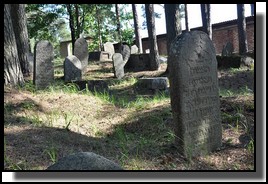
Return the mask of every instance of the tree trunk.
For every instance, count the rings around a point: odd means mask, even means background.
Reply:
[[[239,54],[243,55],[244,54],[248,52],[247,36],[246,33],[246,26],[245,11],[244,4],[237,4],[237,10],[238,24],[238,28],[239,44]]]
[[[98,33],[99,41],[98,50],[101,51],[102,51],[103,45],[102,40],[101,29],[100,25],[101,27],[100,20],[100,14],[99,9],[97,4],[96,7],[96,15],[97,21]]]
[[[117,23],[117,30],[119,38],[119,51],[121,54],[122,48],[122,38],[121,31],[120,20],[119,9],[118,4],[115,4],[116,13]]]
[[[132,8],[134,21],[135,32],[135,36],[136,44],[138,48],[138,53],[143,53],[142,44],[142,42],[140,34],[140,28],[138,16],[136,6],[137,6],[136,4],[132,4]]]
[[[255,4],[250,4],[251,8],[251,16],[254,16],[255,10],[254,12],[255,6],[254,8]]]
[[[167,51],[169,54],[170,46],[171,42],[182,32],[181,29],[180,17],[179,10],[179,4],[165,4],[165,12],[166,22],[167,40]]]
[[[203,31],[207,33],[209,36],[212,41],[212,33],[211,20],[210,16],[211,18],[210,11],[210,4],[201,4],[201,11],[202,19]]]
[[[10,5],[5,3],[4,8],[4,84],[7,85],[14,86],[18,85],[22,85],[24,84],[24,80],[19,61],[17,47],[14,32],[11,18],[10,9]]]
[[[25,12],[25,5],[23,4],[11,4],[10,7],[12,9],[11,14],[12,23],[15,36],[18,54],[18,56],[22,72],[24,76],[28,76],[30,75],[29,66],[28,56],[29,50],[28,39],[27,20]]]
[[[183,4],[185,5],[185,21],[186,31],[189,32],[189,28],[188,19],[188,15],[187,4]]]
[[[77,40],[80,36],[80,32],[81,32],[80,28],[79,13],[79,9],[78,4],[73,5],[75,6],[75,11],[76,25],[76,38]]]
[[[74,48],[76,39],[75,38],[75,34],[74,21],[74,17],[73,17],[71,4],[66,4],[68,13],[69,15],[69,24],[71,32],[72,44],[72,54],[74,54]]]
[[[146,20],[147,23],[148,35],[150,47],[150,62],[151,60],[150,66],[151,70],[158,70],[160,65],[159,60],[159,56],[157,43],[157,39],[155,29],[155,17],[153,16],[154,12],[153,4],[145,4]]]

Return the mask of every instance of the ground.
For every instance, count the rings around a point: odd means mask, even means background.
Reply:
[[[121,81],[114,78],[111,60],[104,62],[90,62],[84,80],[99,79],[106,80],[110,91],[96,91],[80,90],[73,84],[65,84],[62,80],[62,62],[55,66],[56,83],[45,90],[35,90],[30,77],[27,81],[26,85],[18,89],[4,88],[4,170],[43,170],[59,159],[72,153],[84,151],[97,153],[117,163],[127,170],[254,170],[254,122],[254,68],[226,69],[218,69],[220,88],[221,115],[223,131],[221,148],[207,155],[190,158],[186,158],[179,154],[174,144],[174,135],[169,93],[141,89],[136,85],[138,78],[149,76],[161,76],[166,68],[166,64],[161,64],[160,71],[148,71],[128,73]]]

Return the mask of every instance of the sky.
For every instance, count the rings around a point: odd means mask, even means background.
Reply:
[[[212,24],[235,19],[237,18],[237,13],[236,4],[211,4],[211,22]],[[202,26],[200,4],[188,4],[188,15],[189,29]],[[156,13],[161,13],[161,18],[159,19],[155,19],[156,25],[156,34],[162,34],[166,33],[165,18],[164,8],[159,5],[154,5],[154,9]],[[250,16],[251,13],[250,4],[245,4],[245,16]],[[140,20],[140,25],[144,20],[144,19],[141,15],[141,4],[139,4],[137,9]],[[143,38],[148,36],[147,28],[145,30],[141,30],[142,39]],[[182,30],[186,29],[185,28],[185,18],[181,19]]]

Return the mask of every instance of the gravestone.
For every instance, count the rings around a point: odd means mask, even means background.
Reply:
[[[171,44],[169,56],[169,73],[171,101],[171,105],[173,114],[173,118],[175,126],[176,144],[179,149],[179,152],[187,157],[189,157],[207,154],[221,146],[222,132],[220,113],[220,108],[219,93],[217,71],[217,65],[215,49],[212,42],[209,38],[207,34],[201,31],[194,31],[181,34]]]
[[[124,62],[127,62],[129,60],[130,54],[130,50],[129,46],[124,44],[123,46],[122,44],[122,52],[121,52],[123,59]]]
[[[125,70],[126,68],[126,71],[132,72],[136,72],[150,70],[150,59],[149,54],[131,54],[129,59],[124,67]]]
[[[168,87],[168,78],[166,77],[155,77],[153,78],[142,78],[138,80],[138,86],[143,88],[147,88],[153,90],[166,90]]]
[[[113,64],[114,74],[116,78],[121,79],[123,76],[124,78],[124,69],[125,61],[124,63],[123,58],[121,54],[119,53],[115,53],[112,58],[113,60]]]
[[[83,38],[78,38],[75,42],[74,50],[74,54],[81,62],[82,70],[82,74],[86,72],[87,67],[88,63],[88,46],[87,41]]]
[[[131,54],[137,54],[138,52],[138,47],[136,45],[132,45],[134,46],[131,46]]]
[[[109,54],[109,58],[110,60],[115,52],[114,45],[110,42],[106,42],[104,45],[104,51],[108,52]]]
[[[29,72],[32,73],[33,73],[33,72],[34,68],[33,70],[34,66],[33,68],[34,64],[34,54],[32,53],[28,53],[28,57],[29,67]]]
[[[33,82],[37,89],[43,89],[49,86],[54,80],[54,72],[53,59],[54,55],[53,51],[53,47],[51,43],[47,41],[40,41],[35,44],[34,58],[34,71]]]
[[[233,44],[231,42],[227,42],[225,46],[223,46],[222,55],[223,56],[231,56],[233,53]]]
[[[76,56],[72,55],[65,57],[64,66],[64,78],[65,82],[76,81],[78,81],[82,79],[82,74],[81,67],[82,69],[81,62]]]
[[[47,170],[124,170],[118,164],[104,157],[99,155],[92,152],[78,152],[80,153],[75,153],[68,156],[64,157],[52,165],[47,168]]]

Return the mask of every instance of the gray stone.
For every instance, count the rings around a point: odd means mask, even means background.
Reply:
[[[28,57],[29,67],[29,72],[32,73],[33,73],[34,69],[34,54],[32,53],[28,53]]]
[[[78,38],[75,42],[74,50],[74,54],[81,62],[82,70],[82,74],[86,72],[87,67],[88,63],[88,45],[87,41],[83,38]]]
[[[179,152],[187,157],[189,157],[207,154],[212,151],[217,149],[221,146],[222,134],[222,128],[220,114],[220,108],[219,93],[217,71],[217,63],[215,49],[212,42],[206,33],[199,31],[193,31],[179,35],[171,44],[168,64],[170,85],[171,105],[173,114],[173,118],[175,127],[176,143]]]
[[[230,42],[227,42],[225,46],[223,46],[222,55],[223,56],[231,56],[233,53],[233,49],[234,51],[233,46],[234,45]]]
[[[132,45],[134,46],[131,46],[131,54],[137,54],[138,52],[138,47],[136,45]]]
[[[246,56],[242,56],[244,57],[241,57],[241,63],[246,66],[251,67],[251,65],[255,64],[254,63],[254,59],[250,57]]]
[[[37,89],[43,89],[49,86],[54,80],[54,72],[53,59],[54,55],[53,51],[53,47],[51,43],[47,41],[40,41],[35,44],[34,58],[34,71],[33,82]]]
[[[149,54],[131,54],[131,55],[128,61],[125,66],[125,68],[127,71],[131,71],[135,72],[142,71],[150,70],[150,59]]]
[[[115,52],[114,45],[110,42],[106,42],[104,45],[104,51],[105,51],[109,53],[109,57],[107,58],[112,59],[112,57]]]
[[[167,58],[162,56],[159,56],[159,62],[162,63],[167,63]]]
[[[110,55],[108,52],[102,51],[98,51],[94,52],[89,52],[88,61],[111,61],[111,60],[110,57],[109,59]]]
[[[91,152],[80,152],[65,157],[59,160],[59,161],[47,168],[47,170],[123,170],[119,165],[112,161],[104,157]]]
[[[130,54],[130,49],[128,45],[122,45],[122,50],[121,54],[122,52],[123,61],[126,62],[129,60]]]
[[[112,58],[113,60],[113,64],[114,74],[116,78],[121,79],[123,76],[124,78],[124,69],[125,61],[124,63],[123,58],[121,54],[119,53],[115,53]]]
[[[66,56],[64,63],[64,78],[65,82],[75,81],[79,80],[78,81],[82,79],[82,73],[81,68],[82,70],[81,62],[76,56],[72,55],[67,57]]]
[[[166,90],[168,87],[168,78],[166,77],[157,77],[153,78],[145,78],[139,79],[139,82],[138,82],[140,86],[146,88],[154,90]]]

